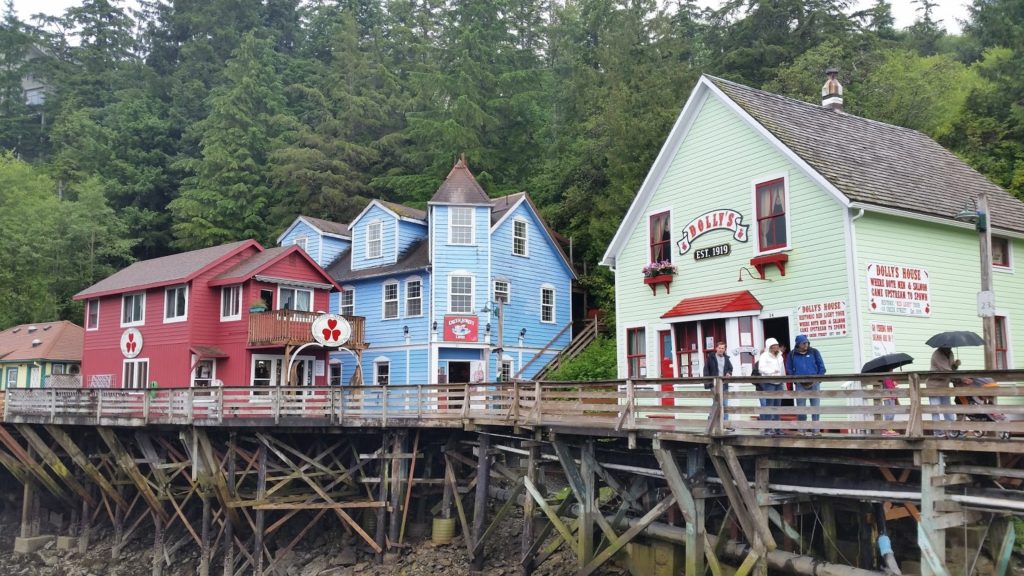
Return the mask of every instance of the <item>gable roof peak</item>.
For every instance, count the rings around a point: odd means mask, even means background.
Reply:
[[[490,198],[479,184],[469,168],[463,153],[455,163],[445,180],[432,197],[429,203],[454,204],[490,204]]]

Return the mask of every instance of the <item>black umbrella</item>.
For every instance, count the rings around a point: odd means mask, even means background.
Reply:
[[[873,373],[888,372],[896,368],[898,368],[913,362],[913,358],[905,353],[891,353],[873,359],[864,364],[862,368],[862,373]]]
[[[984,346],[985,343],[982,337],[971,331],[950,331],[940,333],[933,336],[926,341],[926,344],[934,348],[954,348],[964,346]]]

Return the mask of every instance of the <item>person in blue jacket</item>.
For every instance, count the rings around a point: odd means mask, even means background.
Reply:
[[[809,338],[803,334],[796,336],[794,350],[786,357],[786,371],[788,375],[800,376],[823,375],[827,372],[820,351],[810,346]],[[796,391],[820,391],[820,382],[797,382]],[[816,408],[820,405],[820,398],[810,398],[810,405],[813,411],[812,420],[818,422],[820,417]],[[807,405],[807,398],[796,398],[796,405],[801,407]],[[799,414],[798,419],[806,422],[806,414]],[[819,430],[815,429],[811,433],[818,434]]]

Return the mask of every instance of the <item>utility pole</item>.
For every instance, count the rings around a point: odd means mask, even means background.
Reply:
[[[976,229],[979,235],[981,266],[981,291],[978,296],[978,313],[982,317],[984,345],[984,362],[985,370],[996,370],[995,340],[996,336],[995,323],[995,299],[993,287],[993,268],[991,246],[991,230],[987,197],[983,192],[977,199],[977,216]]]

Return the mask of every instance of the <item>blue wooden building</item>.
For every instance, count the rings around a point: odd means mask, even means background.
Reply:
[[[526,192],[490,199],[463,161],[459,159],[424,211],[380,200],[373,200],[348,226],[300,215],[278,240],[282,245],[300,244],[344,289],[331,297],[331,312],[366,317],[365,340],[371,346],[362,353],[363,383],[411,384],[529,379],[571,341],[572,281],[576,278],[568,259]],[[342,351],[333,355],[328,370],[333,384],[348,384],[357,369],[354,356]]]

